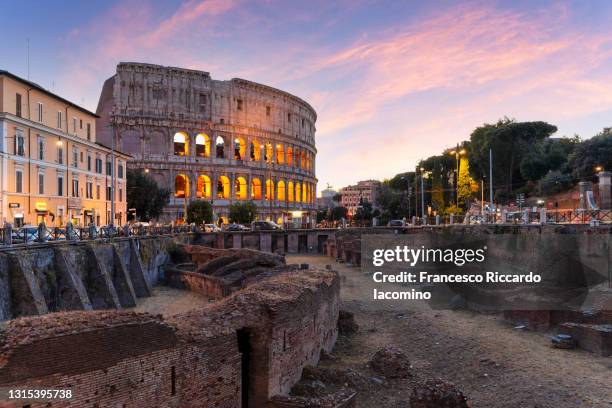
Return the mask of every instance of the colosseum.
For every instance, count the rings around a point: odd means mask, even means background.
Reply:
[[[229,207],[233,202],[251,199],[258,207],[257,219],[266,219],[292,226],[307,226],[314,222],[316,188],[315,165],[315,130],[316,112],[307,102],[291,94],[268,86],[237,78],[225,81],[213,80],[208,72],[140,63],[119,63],[115,74],[104,82],[97,110],[100,119],[97,124],[98,140],[109,145],[114,141],[116,148],[134,157],[128,165],[131,169],[141,169],[153,177],[159,185],[172,191],[172,196],[159,221],[181,220],[190,201],[198,199],[209,200],[213,206],[214,219],[228,222]]]

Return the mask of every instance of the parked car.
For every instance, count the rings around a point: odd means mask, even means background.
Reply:
[[[228,231],[236,232],[237,231],[248,231],[251,229],[241,224],[237,224],[233,223],[228,225],[227,230]]]
[[[218,225],[213,224],[205,224],[204,227],[204,231],[207,232],[218,232],[222,230],[217,226]]]
[[[278,230],[282,229],[279,225],[271,221],[256,221],[252,222],[251,227],[253,231],[270,230]]]
[[[391,220],[388,222],[388,226],[391,227],[404,227],[405,225],[405,221],[403,220]]]

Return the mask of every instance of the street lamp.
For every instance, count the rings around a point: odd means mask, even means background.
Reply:
[[[602,172],[604,170],[603,167],[604,166],[599,165],[595,167],[595,171],[598,172]]]

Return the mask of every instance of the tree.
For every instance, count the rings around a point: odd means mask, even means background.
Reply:
[[[257,214],[257,206],[253,201],[249,200],[250,201],[239,202],[235,202],[230,205],[229,210],[229,217],[232,222],[243,224],[248,224],[252,222],[255,218]]]
[[[337,193],[332,197],[332,201],[337,202],[335,203],[340,203],[342,198],[342,195],[339,193]]]
[[[470,176],[469,161],[468,157],[462,156],[460,159],[459,175],[457,183],[458,185],[457,190],[458,200],[460,204],[467,205],[469,201],[472,197],[474,192],[478,190],[478,183]]]
[[[576,179],[584,180],[588,180],[593,178],[596,172],[596,167],[600,166],[607,171],[612,170],[612,130],[606,129],[599,134],[576,145],[573,153],[570,158],[570,164],[573,169],[573,174]]]
[[[339,206],[332,208],[332,215],[331,213],[332,221],[338,221],[344,218],[346,219],[348,213],[348,209],[345,207]]]
[[[411,207],[409,200],[411,199],[407,190],[399,190],[392,188],[392,179],[383,181],[376,198],[376,204],[380,209],[381,223],[386,224],[389,220],[394,219],[411,218],[410,210],[415,213],[415,209]]]
[[[551,171],[540,180],[537,187],[539,195],[546,196],[559,193],[567,190],[571,188],[573,181],[571,175],[567,174],[563,174],[558,171]]]
[[[194,223],[198,225],[212,222],[213,215],[212,206],[210,202],[202,200],[196,200],[190,202],[187,210],[187,223]]]
[[[360,223],[365,223],[371,221],[374,216],[374,212],[372,204],[365,200],[360,200],[360,205],[357,209],[353,218],[356,221]]]
[[[141,170],[136,170],[128,169],[126,174],[127,178],[127,202],[128,208],[134,208],[136,211],[136,216],[139,220],[146,221],[157,218],[161,213],[163,209],[169,202],[170,190],[160,188],[154,179],[150,176],[146,174]]]

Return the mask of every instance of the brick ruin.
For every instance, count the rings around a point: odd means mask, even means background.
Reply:
[[[34,402],[29,407],[132,407],[155,406],[182,407],[263,407],[278,396],[285,395],[300,378],[304,367],[317,364],[322,353],[330,352],[336,340],[339,309],[339,279],[336,272],[300,268],[284,264],[284,257],[247,250],[216,250],[177,246],[171,256],[176,260],[186,256],[188,262],[175,266],[175,273],[202,274],[207,265],[217,265],[211,272],[230,270],[232,264],[243,267],[245,278],[239,288],[235,286],[237,280],[234,271],[220,276],[232,276],[229,289],[208,306],[168,318],[121,310],[107,310],[60,312],[10,320],[0,330],[0,386],[27,388],[38,387],[71,388],[75,397],[66,402]],[[0,407],[22,406],[0,402]]]

